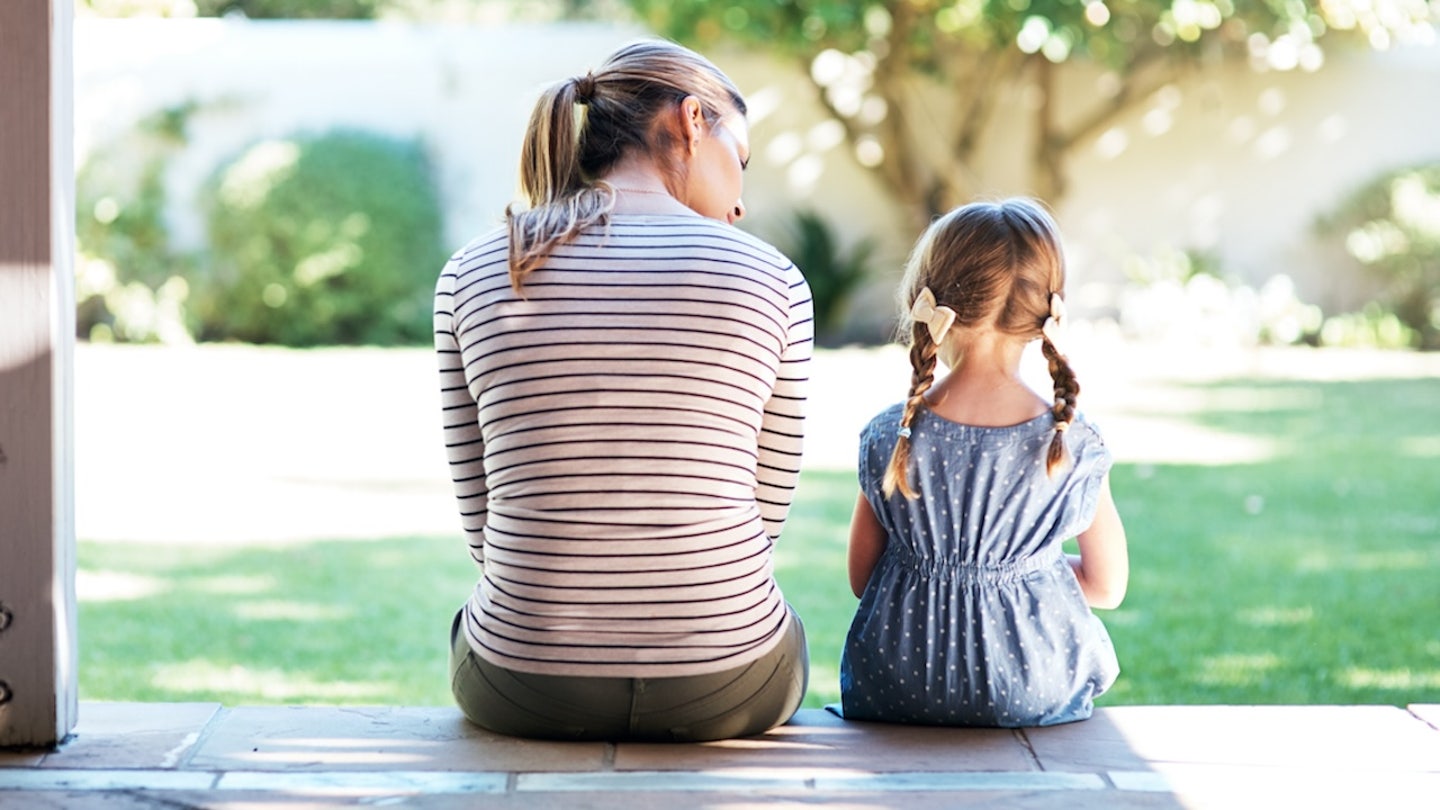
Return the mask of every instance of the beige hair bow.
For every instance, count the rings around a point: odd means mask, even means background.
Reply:
[[[913,321],[925,324],[933,341],[937,344],[941,342],[953,324],[956,317],[954,310],[945,306],[937,306],[936,297],[926,286],[920,292],[912,306],[910,316]]]
[[[1042,326],[1042,332],[1050,341],[1053,345],[1058,345],[1062,330],[1065,323],[1066,310],[1064,301],[1058,293],[1052,293],[1050,299],[1050,314]]]

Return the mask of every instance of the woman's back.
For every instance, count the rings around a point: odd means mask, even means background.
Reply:
[[[809,295],[795,267],[767,245],[731,227],[699,216],[613,216],[607,229],[592,226],[526,276],[522,298],[510,286],[504,230],[480,238],[460,252],[441,279],[436,332],[453,334],[453,349],[441,353],[447,447],[474,447],[453,464],[475,555],[486,571],[467,610],[467,628],[486,658],[513,669],[550,674],[603,673],[608,665],[631,676],[660,677],[718,671],[754,657],[777,642],[787,611],[772,576],[769,548],[783,523],[798,472],[804,382],[810,350]]]

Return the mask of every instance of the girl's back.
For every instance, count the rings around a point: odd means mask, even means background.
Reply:
[[[883,497],[882,483],[902,409],[899,404],[876,417],[862,433],[859,473],[862,491],[885,531],[888,543],[868,583],[846,643],[840,676],[845,717],[947,725],[1026,726],[1066,722],[1090,716],[1093,698],[1111,685],[1119,669],[1103,625],[1092,615],[1061,550],[1062,541],[1088,526],[1095,513],[1098,489],[1112,460],[1097,431],[1081,417],[1067,433],[1067,447],[1074,462],[1053,480],[1045,475],[1044,450],[1054,431],[1050,413],[1010,427],[977,427],[951,422],[924,410],[911,425],[913,499]]]
[[[863,432],[858,466],[860,491],[849,541],[849,580],[860,601],[840,662],[843,714],[849,718],[946,725],[1022,726],[1058,724],[1090,717],[1094,698],[1110,687],[1119,671],[1108,634],[1089,606],[1115,607],[1123,597],[1128,571],[1124,531],[1108,487],[1111,457],[1098,432],[1076,411],[1079,383],[1055,341],[1064,312],[1064,259],[1055,224],[1045,211],[1029,200],[964,205],[930,224],[912,252],[899,295],[909,327],[911,383],[908,399],[879,414]],[[1052,400],[1040,399],[1018,373],[1025,346],[1038,339],[1054,385]],[[1080,554],[1065,555],[1061,544],[1074,536]]]

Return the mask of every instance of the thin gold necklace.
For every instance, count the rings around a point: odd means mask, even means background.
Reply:
[[[637,189],[614,186],[610,186],[615,192],[623,192],[639,194],[661,195],[674,197],[666,190],[644,189]]]

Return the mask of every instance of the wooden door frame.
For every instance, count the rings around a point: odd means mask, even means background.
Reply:
[[[73,0],[0,0],[0,748],[51,748],[65,739],[76,723],[78,708],[75,577],[73,411],[74,291]]]

